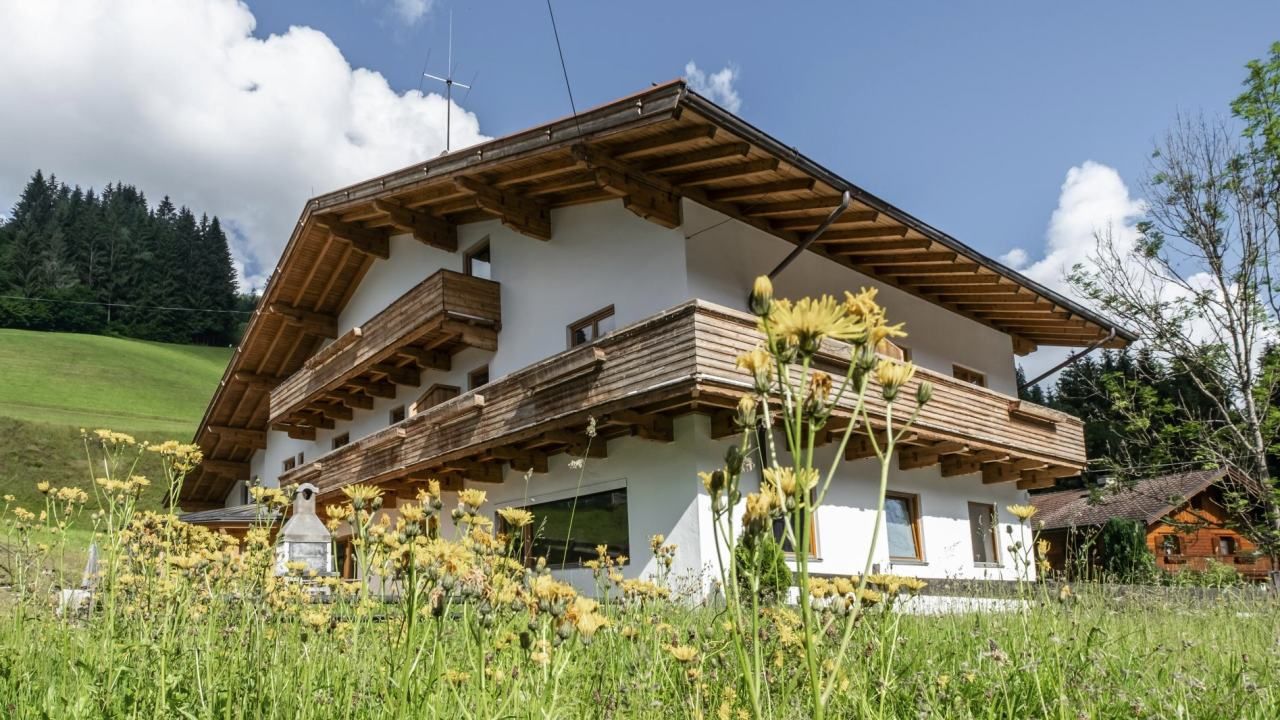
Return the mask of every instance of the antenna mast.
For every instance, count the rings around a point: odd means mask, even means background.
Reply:
[[[452,59],[452,11],[450,11],[448,50],[448,63],[445,78],[423,72],[424,77],[444,83],[446,90],[446,134],[445,153],[450,152],[451,142],[451,95],[452,87],[456,85],[469,91],[472,86],[458,82],[453,79],[455,70]]]

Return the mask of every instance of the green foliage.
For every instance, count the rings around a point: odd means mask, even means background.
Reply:
[[[1204,570],[1186,569],[1168,575],[1168,581],[1170,585],[1218,588],[1227,588],[1240,585],[1243,581],[1242,576],[1234,567],[1218,561],[1212,558],[1206,558]]]
[[[760,584],[759,597],[763,603],[774,603],[785,600],[793,581],[792,573],[786,562],[786,555],[779,543],[768,533],[757,538],[745,539],[739,543],[734,552],[738,582],[744,594],[751,593],[750,578],[757,577]]]
[[[221,345],[235,344],[240,333],[245,301],[238,293],[227,237],[217,218],[197,217],[187,208],[176,208],[166,196],[153,210],[137,188],[119,183],[105,187],[100,194],[70,187],[37,170],[12,209],[9,220],[0,225],[0,295],[10,296],[0,300],[0,327],[119,335],[159,341]],[[160,308],[200,308],[200,313]]]
[[[1100,554],[1104,569],[1113,577],[1122,582],[1133,583],[1150,582],[1156,575],[1155,559],[1146,545],[1145,531],[1141,523],[1123,518],[1112,518],[1104,525],[1100,537]]]

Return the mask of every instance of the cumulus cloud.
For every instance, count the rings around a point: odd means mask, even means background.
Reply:
[[[252,36],[255,20],[248,7],[234,0],[139,0],[109,4],[70,0],[2,1],[5,20],[0,26],[0,94],[7,110],[0,114],[0,206],[9,207],[31,173],[39,167],[70,183],[98,187],[119,180],[138,185],[154,203],[167,193],[177,202],[221,217],[232,232],[233,252],[245,283],[259,288],[276,261],[307,197],[439,155],[444,147],[445,100],[437,94],[396,93],[379,73],[351,66],[327,35],[303,26],[263,39]],[[454,148],[483,141],[477,117],[454,105],[452,123]]]
[[[427,13],[431,6],[430,0],[392,0],[392,6],[396,14],[402,19],[408,23],[412,24],[417,22]]]
[[[709,74],[702,70],[691,60],[685,65],[685,78],[693,90],[715,102],[731,112],[737,113],[741,107],[742,101],[735,87],[740,72],[734,65],[728,65],[716,72]]]

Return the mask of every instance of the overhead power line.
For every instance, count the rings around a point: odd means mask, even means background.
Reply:
[[[0,300],[12,300],[32,302],[93,306],[126,308],[161,311],[196,312],[247,315],[251,315],[253,311],[247,311],[223,309],[179,307],[165,306],[150,306],[122,303],[112,303],[92,301],[81,301],[4,295],[0,295]]]

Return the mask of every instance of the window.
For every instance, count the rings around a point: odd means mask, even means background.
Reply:
[[[400,405],[390,410],[389,415],[389,424],[395,424],[401,422],[406,418],[406,410],[404,405]]]
[[[890,558],[894,560],[921,561],[924,557],[923,553],[918,495],[891,493],[886,493],[885,504],[885,514]]]
[[[974,560],[975,564],[998,564],[997,539],[997,518],[995,506],[990,504],[970,502],[968,506],[969,521]]]
[[[531,566],[539,557],[545,557],[550,568],[579,567],[583,561],[597,559],[596,546],[606,545],[610,557],[629,556],[629,529],[627,509],[627,489],[622,488],[582,495],[573,497],[530,505],[525,508],[533,514],[534,522],[522,529],[524,561]],[[510,532],[511,528],[498,516],[497,523],[499,532]]]
[[[472,246],[464,255],[464,273],[471,276],[486,279],[491,279],[491,258],[489,241],[487,237]]]
[[[615,329],[614,307],[611,305],[569,325],[568,330],[568,344],[571,348],[591,342],[599,338]]]
[[[1182,554],[1180,538],[1176,535],[1172,534],[1166,534],[1161,537],[1160,544],[1160,548],[1161,552],[1164,557],[1177,556]]]
[[[987,385],[985,374],[960,365],[953,365],[953,375],[956,379],[982,387],[986,387]]]
[[[282,467],[282,472],[289,472],[297,467],[297,461],[295,457],[290,457],[283,460]]]
[[[912,362],[913,357],[911,348],[909,347],[898,344],[896,344],[902,355],[902,362]]]
[[[1221,536],[1217,538],[1217,551],[1220,556],[1233,556],[1236,552],[1237,546],[1234,538],[1227,536]]]
[[[473,390],[489,383],[489,369],[487,365],[473,371],[468,374],[468,389]]]
[[[336,450],[348,444],[349,442],[349,433],[343,433],[332,438],[332,449]]]

